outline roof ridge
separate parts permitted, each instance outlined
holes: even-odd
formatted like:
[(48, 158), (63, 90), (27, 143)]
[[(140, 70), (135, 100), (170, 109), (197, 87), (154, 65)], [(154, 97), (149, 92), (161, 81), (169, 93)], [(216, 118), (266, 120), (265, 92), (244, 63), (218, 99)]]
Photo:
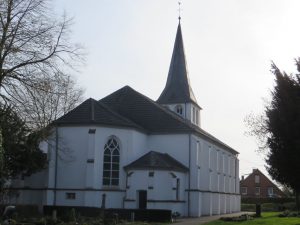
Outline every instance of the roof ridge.
[[(111, 97), (109, 96), (114, 96), (115, 93), (119, 93), (119, 94), (115, 96), (118, 96), (117, 101), (122, 100), (122, 98), (125, 98), (126, 94), (130, 91), (136, 95), (144, 99), (154, 106), (156, 108), (170, 117), (179, 123), (191, 132), (194, 132), (205, 137), (209, 139), (217, 144), (222, 146), (230, 152), (236, 154), (238, 154), (238, 152), (226, 144), (204, 130), (195, 125), (194, 125), (189, 121), (181, 117), (165, 107), (156, 102), (150, 98), (140, 93), (134, 89), (127, 85), (119, 89), (113, 93), (99, 100), (100, 102), (104, 99)], [(120, 94), (121, 92), (121, 96), (120, 98)]]
[(184, 119), (181, 117), (177, 115), (173, 112), (167, 109), (163, 106), (162, 106), (158, 103), (150, 98), (140, 93), (129, 86), (124, 86), (126, 87), (133, 91), (139, 95), (145, 98), (155, 105), (158, 108), (162, 110), (166, 113), (172, 116), (172, 118), (173, 118), (183, 123), (184, 123), (184, 125), (188, 126), (190, 127), (189, 128), (194, 129), (194, 127), (192, 127), (189, 126), (191, 124), (187, 123), (190, 121)]
[(90, 97), (91, 98), (88, 98), (80, 104), (75, 107), (71, 110), (65, 114), (53, 121), (52, 124), (55, 123), (62, 118), (65, 117), (70, 114), (74, 111), (80, 106), (81, 106), (85, 103), (89, 103), (87, 102), (93, 100), (96, 101), (96, 100)]
[(90, 100), (91, 98), (91, 120), (94, 121), (95, 119), (95, 110), (94, 107), (95, 109), (94, 103), (95, 99), (94, 101), (91, 97)]
[(214, 139), (231, 150), (235, 152), (237, 151), (235, 150), (209, 133), (201, 128), (192, 124), (189, 120), (184, 119), (170, 110), (165, 108), (166, 107), (162, 106), (158, 103), (146, 96), (138, 92), (129, 86), (128, 85), (124, 87), (126, 87), (133, 91), (139, 95), (147, 99), (156, 106), (161, 109), (165, 112), (173, 117), (173, 118), (187, 126), (194, 131), (201, 133), (203, 135), (209, 136), (209, 137)]
[(113, 114), (121, 119), (131, 123), (136, 126), (140, 129), (144, 130), (145, 131), (146, 131), (145, 128), (142, 127), (129, 119), (123, 116), (116, 112), (108, 106), (105, 104), (96, 100), (95, 100), (99, 105), (109, 111)]
[(132, 169), (143, 169), (150, 168), (155, 170), (156, 169), (160, 170), (160, 169), (164, 170), (179, 171), (184, 172), (189, 171), (189, 168), (187, 167), (182, 163), (176, 160), (171, 156), (170, 155), (159, 152), (153, 151), (148, 151), (148, 152), (131, 162), (125, 166), (124, 167), (125, 170)]

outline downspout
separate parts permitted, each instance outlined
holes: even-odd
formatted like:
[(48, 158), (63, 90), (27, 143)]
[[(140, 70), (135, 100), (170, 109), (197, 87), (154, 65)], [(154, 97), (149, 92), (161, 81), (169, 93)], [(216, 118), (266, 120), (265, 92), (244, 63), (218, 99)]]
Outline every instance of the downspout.
[(188, 180), (189, 178), (188, 189), (188, 217), (190, 217), (190, 198), (191, 182), (191, 134), (188, 135), (189, 139), (189, 175)]
[(185, 104), (185, 119), (187, 119), (187, 108), (186, 110), (187, 106), (186, 108), (186, 102)]
[(54, 206), (56, 206), (57, 200), (56, 201), (57, 196), (56, 198), (57, 192), (56, 194), (57, 190), (56, 192), (57, 188), (57, 174), (58, 170), (57, 172), (58, 168), (57, 170), (58, 164), (57, 166), (58, 162), (57, 164), (58, 156), (58, 127), (54, 128), (56, 129), (55, 136), (55, 168), (54, 183)]

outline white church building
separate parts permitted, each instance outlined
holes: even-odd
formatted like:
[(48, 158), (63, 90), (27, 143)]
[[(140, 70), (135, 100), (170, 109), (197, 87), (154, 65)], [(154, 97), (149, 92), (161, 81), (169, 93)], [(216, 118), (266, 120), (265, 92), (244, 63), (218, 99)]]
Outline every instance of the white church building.
[(48, 155), (49, 164), (48, 169), (13, 183), (13, 189), (18, 190), (19, 194), (13, 199), (19, 204), (35, 204), (41, 206), (49, 205), (99, 207), (103, 206), (105, 198), (105, 208), (115, 208), (168, 209), (179, 213), (183, 216), (199, 217), (205, 215), (213, 215), (240, 212), (239, 170), (238, 152), (201, 128), (200, 115), (201, 108), (198, 104), (192, 90), (188, 75), (180, 22), (179, 22), (166, 85), (157, 101), (152, 100), (128, 86), (126, 86), (99, 100), (89, 99), (53, 123), (53, 135), (44, 146), (44, 150)]

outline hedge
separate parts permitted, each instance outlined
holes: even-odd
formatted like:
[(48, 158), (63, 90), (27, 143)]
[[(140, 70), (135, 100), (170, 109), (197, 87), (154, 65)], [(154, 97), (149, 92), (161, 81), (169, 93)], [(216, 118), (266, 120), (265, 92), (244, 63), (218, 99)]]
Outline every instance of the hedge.
[(241, 201), (241, 203), (244, 204), (248, 204), (265, 203), (281, 203), (281, 204), (289, 202), (294, 202), (295, 200), (295, 198), (243, 198), (242, 196)]
[[(287, 210), (294, 211), (296, 210), (296, 206), (295, 202), (288, 202), (284, 203), (265, 203), (261, 204), (261, 210), (264, 212), (278, 211), (282, 211)], [(243, 204), (242, 202), (241, 207), (241, 211), (246, 211), (255, 212), (256, 206), (256, 204)]]
[(69, 215), (71, 210), (75, 209), (76, 214), (80, 214), (82, 216), (91, 217), (95, 217), (99, 216), (103, 217), (110, 218), (118, 217), (118, 219), (130, 221), (132, 219), (132, 215), (134, 215), (134, 220), (137, 221), (160, 222), (170, 222), (172, 217), (171, 210), (148, 209), (104, 209), (92, 207), (60, 206), (44, 206), (43, 210), (45, 215), (51, 215), (54, 209), (57, 211), (57, 216), (63, 219), (67, 215)]

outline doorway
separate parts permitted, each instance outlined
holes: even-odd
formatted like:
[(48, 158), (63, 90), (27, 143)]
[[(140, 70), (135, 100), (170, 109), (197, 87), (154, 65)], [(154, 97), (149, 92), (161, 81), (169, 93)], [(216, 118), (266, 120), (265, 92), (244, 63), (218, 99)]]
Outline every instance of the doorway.
[(147, 191), (143, 190), (139, 190), (138, 193), (138, 208), (141, 209), (146, 209), (147, 207)]

